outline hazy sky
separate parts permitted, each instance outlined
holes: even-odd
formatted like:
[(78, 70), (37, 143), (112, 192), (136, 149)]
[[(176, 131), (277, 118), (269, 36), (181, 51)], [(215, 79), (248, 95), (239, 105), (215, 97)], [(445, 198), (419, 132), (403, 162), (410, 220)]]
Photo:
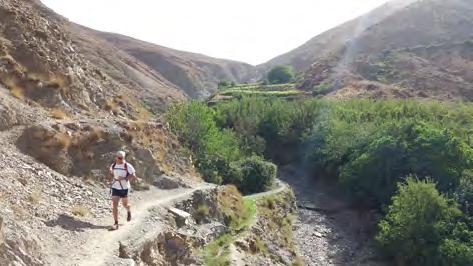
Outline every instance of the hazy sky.
[(335, 26), (360, 15), (388, 1), (385, 0), (198, 0), (41, 0), (48, 6), (72, 21), (99, 30), (119, 33), (172, 48), (200, 53), (216, 57), (238, 60), (254, 64), (262, 63), (276, 56), (294, 49), (316, 35)]

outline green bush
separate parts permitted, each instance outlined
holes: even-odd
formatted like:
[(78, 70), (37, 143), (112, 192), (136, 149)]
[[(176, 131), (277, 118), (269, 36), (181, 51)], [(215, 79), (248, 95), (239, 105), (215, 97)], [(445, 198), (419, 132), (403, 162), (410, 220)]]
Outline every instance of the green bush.
[(322, 83), (313, 87), (312, 92), (313, 95), (323, 95), (327, 94), (332, 91), (333, 87), (331, 84), (327, 83)]
[(288, 83), (293, 81), (295, 77), (294, 71), (292, 67), (287, 65), (277, 65), (270, 70), (267, 75), (267, 78), (270, 84), (281, 84)]
[[(449, 234), (448, 230), (448, 226), (454, 223), (461, 216), (461, 212), (455, 204), (439, 193), (431, 181), (417, 181), (412, 178), (408, 178), (406, 183), (399, 185), (399, 193), (393, 197), (393, 200), (386, 217), (379, 223), (380, 231), (376, 238), (379, 242), (387, 255), (395, 257), (398, 262), (402, 265), (439, 265), (442, 260), (442, 254), (440, 250), (444, 241)], [(452, 250), (461, 247), (449, 241), (443, 245), (444, 252), (451, 252)]]
[(460, 180), (459, 186), (457, 188), (454, 194), (455, 199), (458, 201), (463, 212), (470, 216), (473, 216), (473, 171), (471, 170), (465, 170)]
[(437, 264), (446, 265), (451, 265), (466, 266), (473, 265), (473, 245), (472, 241), (473, 237), (471, 230), (464, 227), (465, 226), (461, 224), (456, 227), (463, 227), (463, 236), (467, 236), (461, 240), (448, 238), (443, 241), (440, 247), (440, 251), (441, 259)]
[(236, 183), (237, 182), (240, 184), (236, 186), (245, 194), (250, 194), (259, 192), (267, 190), (272, 184), (276, 177), (277, 171), (277, 167), (272, 163), (266, 161), (262, 158), (257, 156), (251, 156), (253, 157), (246, 158), (232, 165), (232, 181)]
[(226, 88), (233, 87), (235, 86), (235, 82), (226, 80), (220, 80), (218, 83), (218, 89), (221, 90)]
[(238, 160), (241, 156), (238, 142), (232, 130), (220, 130), (217, 126), (215, 120), (215, 111), (207, 106), (202, 102), (193, 101), (183, 104), (179, 104), (171, 107), (166, 114), (167, 121), (169, 122), (171, 130), (178, 135), (180, 139), (196, 156), (196, 166), (202, 174), (206, 181), (218, 184), (223, 183), (223, 178), (229, 166), (230, 162)]
[(265, 161), (260, 157), (251, 157), (246, 159), (242, 159), (244, 153), (241, 152), (239, 140), (233, 130), (226, 128), (221, 129), (217, 127), (217, 113), (211, 108), (200, 102), (193, 101), (186, 104), (181, 104), (171, 107), (166, 114), (171, 130), (178, 135), (182, 142), (195, 154), (196, 158), (195, 165), (203, 177), (205, 181), (217, 184), (233, 184), (246, 193), (251, 193), (263, 191), (274, 178), (276, 173), (276, 165)]
[(342, 184), (358, 198), (356, 199), (380, 204), (387, 203), (389, 199), (394, 193), (397, 183), (401, 177), (411, 174), (421, 177), (432, 176), (437, 183), (441, 191), (453, 191), (458, 185), (462, 172), (470, 166), (466, 160), (468, 149), (457, 140), (448, 130), (438, 129), (423, 123), (409, 123), (390, 126), (384, 130), (380, 129), (382, 135), (375, 135), (363, 146), (356, 149), (349, 157), (349, 161), (341, 167), (340, 179)]

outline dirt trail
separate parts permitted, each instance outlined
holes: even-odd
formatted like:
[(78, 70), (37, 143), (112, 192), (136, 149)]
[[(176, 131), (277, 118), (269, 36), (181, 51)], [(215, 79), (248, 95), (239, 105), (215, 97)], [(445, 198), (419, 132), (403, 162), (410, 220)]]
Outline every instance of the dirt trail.
[[(109, 231), (112, 221), (112, 217), (106, 217), (88, 222), (90, 226), (81, 233), (76, 236), (75, 241), (71, 243), (71, 239), (62, 241), (53, 249), (55, 253), (50, 255), (51, 260), (50, 265), (116, 265), (119, 247), (119, 242), (124, 240), (137, 231), (150, 230), (150, 228), (144, 228), (143, 224), (149, 214), (149, 210), (156, 207), (165, 207), (182, 198), (186, 198), (196, 191), (211, 186), (206, 184), (195, 188), (188, 189), (161, 190), (154, 188), (145, 192), (137, 192), (132, 194), (131, 198), (133, 219), (128, 223), (124, 219), (125, 211), (121, 206), (119, 210), (120, 220), (120, 228), (116, 231)], [(81, 226), (82, 222), (78, 222), (77, 226)], [(79, 247), (78, 243), (82, 243)], [(157, 228), (152, 229), (157, 231)]]
[(293, 188), (298, 202), (299, 214), (294, 225), (294, 236), (306, 265), (385, 265), (376, 255), (373, 244), (373, 237), (376, 226), (376, 213), (368, 211), (364, 212), (353, 209), (343, 200), (343, 195), (335, 187), (316, 180), (297, 167), (286, 167), (281, 170), (281, 178)]

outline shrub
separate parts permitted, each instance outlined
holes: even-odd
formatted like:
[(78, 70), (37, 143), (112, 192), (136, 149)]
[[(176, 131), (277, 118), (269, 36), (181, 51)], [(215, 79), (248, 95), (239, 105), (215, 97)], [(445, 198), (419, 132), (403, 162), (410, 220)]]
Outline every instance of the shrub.
[(293, 81), (295, 77), (294, 71), (292, 67), (287, 65), (278, 65), (274, 67), (268, 72), (267, 77), (268, 81), (272, 84), (281, 84), (288, 83)]
[(56, 119), (64, 120), (69, 118), (68, 114), (63, 110), (59, 108), (52, 108), (50, 112), (52, 117)]
[(472, 217), (473, 213), (473, 171), (471, 170), (466, 170), (463, 174), (460, 180), (459, 186), (457, 188), (454, 194), (455, 199), (458, 201), (463, 212)]
[(41, 193), (37, 191), (32, 192), (29, 196), (29, 201), (34, 204), (36, 204), (40, 202), (41, 200)]
[(218, 88), (219, 90), (224, 89), (226, 88), (235, 86), (235, 83), (232, 81), (224, 80), (220, 80), (218, 83)]
[(86, 208), (86, 207), (78, 205), (77, 205), (73, 207), (71, 211), (73, 215), (84, 217), (85, 216), (89, 213), (89, 209)]
[(333, 87), (330, 83), (322, 83), (313, 87), (312, 91), (313, 95), (323, 95), (327, 94), (332, 91)]
[(270, 162), (266, 161), (260, 157), (256, 156), (251, 156), (253, 157), (246, 158), (238, 162), (232, 166), (233, 170), (241, 180), (236, 184), (243, 193), (248, 194), (255, 193), (267, 190), (271, 185), (276, 177), (277, 169), (276, 165)]
[(470, 243), (467, 243), (453, 239), (448, 239), (444, 240), (440, 248), (440, 253), (442, 257), (441, 262), (444, 265), (473, 265), (473, 246), (471, 240), (473, 236), (469, 232)]
[(438, 184), (440, 191), (452, 191), (458, 185), (461, 174), (467, 168), (469, 163), (464, 159), (468, 157), (469, 148), (461, 144), (448, 130), (438, 129), (423, 123), (408, 123), (386, 127), (382, 136), (375, 135), (364, 147), (359, 147), (353, 151), (349, 162), (341, 167), (341, 181), (350, 192), (358, 199), (381, 204), (387, 203), (390, 196), (394, 194), (397, 182), (404, 176), (414, 174), (420, 177), (432, 176)]
[(13, 96), (19, 99), (24, 99), (25, 97), (25, 89), (22, 85), (19, 79), (14, 76), (3, 76), (5, 77), (0, 77), (0, 83), (2, 83), (10, 92)]
[[(439, 250), (447, 233), (447, 228), (450, 224), (454, 224), (461, 214), (460, 210), (449, 200), (438, 192), (433, 182), (429, 181), (417, 181), (413, 178), (409, 176), (405, 184), (400, 184), (398, 194), (394, 196), (387, 215), (379, 224), (380, 231), (376, 238), (379, 242), (387, 255), (395, 257), (402, 265), (437, 265), (440, 260), (440, 255)], [(448, 245), (443, 248), (449, 249)]]

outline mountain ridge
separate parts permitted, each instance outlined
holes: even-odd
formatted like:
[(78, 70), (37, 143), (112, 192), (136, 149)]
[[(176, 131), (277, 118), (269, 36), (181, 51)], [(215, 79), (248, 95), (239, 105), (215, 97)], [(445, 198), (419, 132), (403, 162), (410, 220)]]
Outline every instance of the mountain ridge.
[[(317, 36), (293, 51), (275, 58), (259, 68), (267, 69), (276, 64), (290, 64), (301, 73), (300, 88), (322, 95), (328, 94), (338, 97), (358, 97), (381, 98), (386, 97), (417, 98), (432, 98), (442, 100), (472, 100), (471, 91), (473, 84), (467, 77), (472, 76), (471, 65), (473, 58), (473, 50), (469, 49), (473, 34), (473, 2), (465, 0), (429, 0), (405, 1), (401, 0), (388, 3), (358, 18)], [(446, 46), (450, 54), (442, 53), (434, 47)], [(421, 55), (416, 53), (423, 49)], [(457, 71), (450, 71), (451, 67)]]
[(181, 51), (118, 34), (94, 31), (93, 34), (104, 39), (119, 49), (161, 74), (168, 80), (176, 86), (182, 89), (188, 96), (200, 98), (205, 97), (216, 91), (219, 80), (228, 80), (239, 83), (256, 81), (258, 74), (256, 67), (246, 63), (236, 61), (210, 57), (202, 54)]

